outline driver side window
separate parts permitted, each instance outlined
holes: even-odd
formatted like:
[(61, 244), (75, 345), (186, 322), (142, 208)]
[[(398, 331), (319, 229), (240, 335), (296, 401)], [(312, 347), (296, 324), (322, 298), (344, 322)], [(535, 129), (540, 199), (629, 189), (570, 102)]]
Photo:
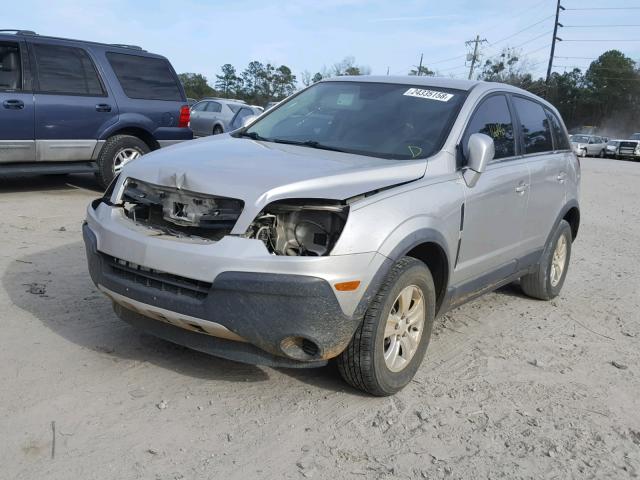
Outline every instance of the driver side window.
[(483, 100), (477, 108), (467, 126), (462, 142), (462, 150), (464, 153), (464, 158), (468, 158), (468, 153), (467, 148), (469, 137), (475, 133), (481, 133), (489, 136), (494, 140), (495, 152), (494, 160), (515, 156), (515, 143), (513, 123), (506, 97), (503, 95), (493, 95)]

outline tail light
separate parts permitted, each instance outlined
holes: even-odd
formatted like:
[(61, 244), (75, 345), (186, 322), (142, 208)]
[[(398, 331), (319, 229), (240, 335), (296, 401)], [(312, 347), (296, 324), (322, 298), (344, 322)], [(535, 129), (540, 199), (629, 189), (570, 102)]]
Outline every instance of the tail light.
[(179, 128), (185, 128), (189, 126), (190, 116), (190, 110), (189, 106), (185, 105), (181, 107), (179, 116), (178, 125)]

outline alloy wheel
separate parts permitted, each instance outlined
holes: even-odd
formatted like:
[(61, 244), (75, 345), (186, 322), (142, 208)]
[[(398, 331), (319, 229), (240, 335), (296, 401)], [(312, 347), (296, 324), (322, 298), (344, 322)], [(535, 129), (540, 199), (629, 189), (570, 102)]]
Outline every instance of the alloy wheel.
[(418, 349), (424, 328), (426, 311), (424, 296), (422, 290), (414, 284), (404, 288), (395, 300), (386, 322), (384, 336), (384, 357), (387, 368), (394, 373), (402, 370), (408, 365)]

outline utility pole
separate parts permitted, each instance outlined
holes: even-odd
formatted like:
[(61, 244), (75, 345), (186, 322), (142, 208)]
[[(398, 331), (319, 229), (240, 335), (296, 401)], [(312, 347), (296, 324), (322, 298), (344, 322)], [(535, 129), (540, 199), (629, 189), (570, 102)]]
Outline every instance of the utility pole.
[(388, 65), (387, 70), (387, 76), (389, 76), (390, 67)]
[(420, 60), (418, 68), (417, 76), (421, 76), (422, 74), (423, 55), (423, 53), (421, 53)]
[(467, 59), (471, 61), (470, 69), (468, 79), (471, 80), (476, 63), (479, 59), (479, 45), (488, 41), (485, 39), (480, 39), (478, 34), (475, 39), (465, 42), (465, 45), (470, 46), (474, 44), (473, 54), (467, 56)]
[(559, 23), (559, 16), (560, 10), (565, 10), (565, 8), (560, 4), (560, 0), (557, 0), (557, 4), (554, 27), (553, 35), (548, 66), (546, 78), (546, 82), (544, 83), (549, 83), (553, 62), (555, 51), (555, 47), (556, 41), (562, 41), (562, 39), (557, 36), (557, 32), (558, 26), (563, 27), (563, 25)]

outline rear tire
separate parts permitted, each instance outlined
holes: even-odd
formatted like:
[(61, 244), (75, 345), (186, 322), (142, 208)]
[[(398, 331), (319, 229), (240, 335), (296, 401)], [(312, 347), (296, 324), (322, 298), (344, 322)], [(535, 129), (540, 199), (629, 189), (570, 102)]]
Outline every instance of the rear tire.
[(215, 135), (222, 134), (223, 132), (222, 126), (216, 125), (213, 130), (213, 133), (211, 134)]
[(528, 296), (543, 300), (549, 300), (557, 296), (560, 292), (564, 283), (567, 274), (570, 261), (572, 241), (572, 232), (569, 223), (565, 220), (561, 220), (551, 236), (548, 244), (544, 250), (540, 262), (533, 273), (523, 276), (520, 280), (521, 290)]
[(124, 158), (136, 158), (149, 152), (150, 148), (146, 143), (137, 137), (129, 135), (116, 135), (108, 138), (102, 149), (97, 160), (98, 171), (96, 175), (98, 181), (104, 189), (109, 185), (123, 166), (130, 161)]
[(432, 275), (424, 263), (411, 257), (403, 257), (392, 267), (379, 291), (373, 299), (365, 315), (362, 323), (356, 331), (350, 343), (337, 359), (338, 367), (343, 378), (352, 386), (370, 394), (378, 396), (386, 396), (394, 394), (403, 388), (412, 380), (424, 357), (428, 345), (435, 316), (436, 295)]

